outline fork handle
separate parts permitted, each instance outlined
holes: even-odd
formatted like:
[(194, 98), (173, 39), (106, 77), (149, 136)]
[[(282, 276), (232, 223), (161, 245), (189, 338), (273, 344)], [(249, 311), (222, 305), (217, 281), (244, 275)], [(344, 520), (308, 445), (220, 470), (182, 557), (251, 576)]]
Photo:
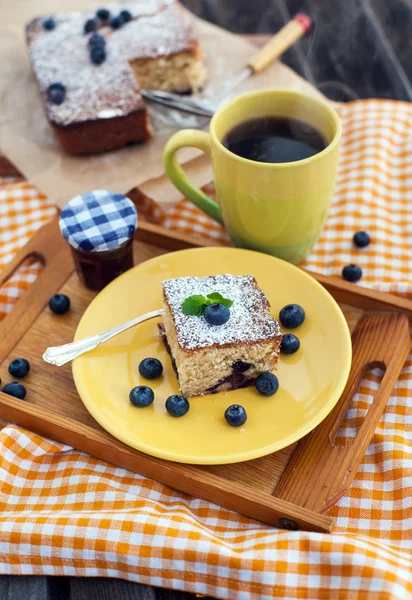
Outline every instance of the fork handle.
[(163, 316), (165, 310), (159, 309), (135, 318), (127, 322), (95, 335), (87, 337), (77, 341), (59, 346), (48, 348), (43, 355), (43, 361), (59, 367), (73, 360), (79, 356), (94, 349), (102, 343), (107, 341), (128, 329), (142, 322), (156, 317)]

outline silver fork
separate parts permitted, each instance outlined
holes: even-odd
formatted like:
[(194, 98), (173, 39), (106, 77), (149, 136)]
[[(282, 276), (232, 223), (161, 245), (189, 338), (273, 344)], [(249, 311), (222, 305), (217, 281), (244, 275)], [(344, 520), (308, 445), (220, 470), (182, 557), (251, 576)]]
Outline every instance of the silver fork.
[(163, 316), (165, 309), (159, 309), (147, 313), (122, 324), (102, 332), (82, 339), (77, 341), (59, 346), (49, 347), (43, 355), (43, 361), (59, 367), (73, 360), (79, 356), (94, 349), (101, 344), (111, 339), (126, 330), (133, 327), (138, 324), (150, 319)]

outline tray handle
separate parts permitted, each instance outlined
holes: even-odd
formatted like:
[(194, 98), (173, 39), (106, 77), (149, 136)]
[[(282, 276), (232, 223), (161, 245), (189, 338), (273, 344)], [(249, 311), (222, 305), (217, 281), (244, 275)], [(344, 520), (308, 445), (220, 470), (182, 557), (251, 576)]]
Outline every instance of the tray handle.
[(64, 241), (61, 235), (56, 217), (37, 231), (28, 242), (16, 255), (12, 261), (5, 266), (0, 275), (0, 286), (9, 280), (23, 262), (28, 258), (32, 257), (37, 259), (42, 263), (43, 267), (38, 277), (18, 300), (11, 312), (6, 315), (0, 323), (0, 362), (3, 362), (43, 309), (52, 294), (59, 290), (68, 278), (74, 269), (69, 247)]
[[(275, 490), (274, 496), (292, 502), (318, 512), (326, 512), (348, 490), (385, 407), (387, 401), (408, 355), (410, 347), (409, 325), (406, 315), (398, 313), (378, 313), (364, 316), (355, 329), (352, 337), (353, 357), (351, 373), (344, 391), (336, 406), (320, 425), (300, 441)], [(385, 371), (379, 388), (375, 394), (366, 416), (355, 437), (346, 446), (336, 446), (333, 441), (366, 370), (376, 366), (382, 367)]]

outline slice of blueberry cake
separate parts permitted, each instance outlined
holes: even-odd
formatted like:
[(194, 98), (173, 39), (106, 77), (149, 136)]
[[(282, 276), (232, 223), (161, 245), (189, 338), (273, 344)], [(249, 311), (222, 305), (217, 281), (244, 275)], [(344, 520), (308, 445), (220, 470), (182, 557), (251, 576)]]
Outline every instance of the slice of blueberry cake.
[[(253, 384), (260, 373), (272, 370), (278, 358), (282, 336), (278, 323), (269, 313), (270, 304), (252, 275), (240, 276), (227, 274), (214, 276), (174, 278), (163, 282), (163, 292), (165, 307), (164, 321), (159, 327), (177, 374), (181, 391), (184, 396), (202, 395), (241, 388)], [(186, 311), (187, 302), (191, 303), (192, 310)]]

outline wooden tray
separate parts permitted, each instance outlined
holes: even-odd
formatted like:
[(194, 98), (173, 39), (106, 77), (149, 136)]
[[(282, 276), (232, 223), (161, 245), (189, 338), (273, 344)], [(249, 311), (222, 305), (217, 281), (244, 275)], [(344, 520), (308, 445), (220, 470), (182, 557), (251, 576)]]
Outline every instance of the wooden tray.
[[(45, 265), (38, 278), (0, 324), (0, 374), (4, 382), (10, 379), (6, 369), (11, 359), (24, 355), (33, 366), (27, 379), (28, 395), (25, 402), (0, 393), (0, 416), (47, 437), (66, 443), (117, 466), (124, 467), (197, 497), (214, 502), (264, 522), (285, 528), (330, 532), (334, 521), (324, 513), (349, 487), (409, 351), (408, 315), (412, 315), (412, 302), (354, 286), (338, 279), (314, 275), (341, 304), (353, 334), (353, 364), (348, 383), (342, 397), (330, 415), (311, 433), (298, 443), (272, 455), (244, 463), (203, 467), (173, 463), (149, 456), (127, 447), (102, 429), (86, 410), (77, 394), (72, 378), (70, 364), (58, 369), (44, 363), (41, 357), (46, 347), (64, 343), (72, 339), (79, 320), (95, 294), (82, 286), (74, 272), (70, 251), (59, 232), (56, 219), (38, 231), (0, 276), (1, 286), (27, 256), (37, 256)], [(387, 370), (356, 438), (347, 446), (335, 446), (333, 440), (365, 370), (369, 365), (379, 365)], [(167, 251), (207, 244), (188, 237), (175, 234), (152, 224), (141, 223), (135, 244), (135, 264)], [(47, 307), (48, 299), (59, 290), (72, 299), (72, 310), (57, 321)]]

